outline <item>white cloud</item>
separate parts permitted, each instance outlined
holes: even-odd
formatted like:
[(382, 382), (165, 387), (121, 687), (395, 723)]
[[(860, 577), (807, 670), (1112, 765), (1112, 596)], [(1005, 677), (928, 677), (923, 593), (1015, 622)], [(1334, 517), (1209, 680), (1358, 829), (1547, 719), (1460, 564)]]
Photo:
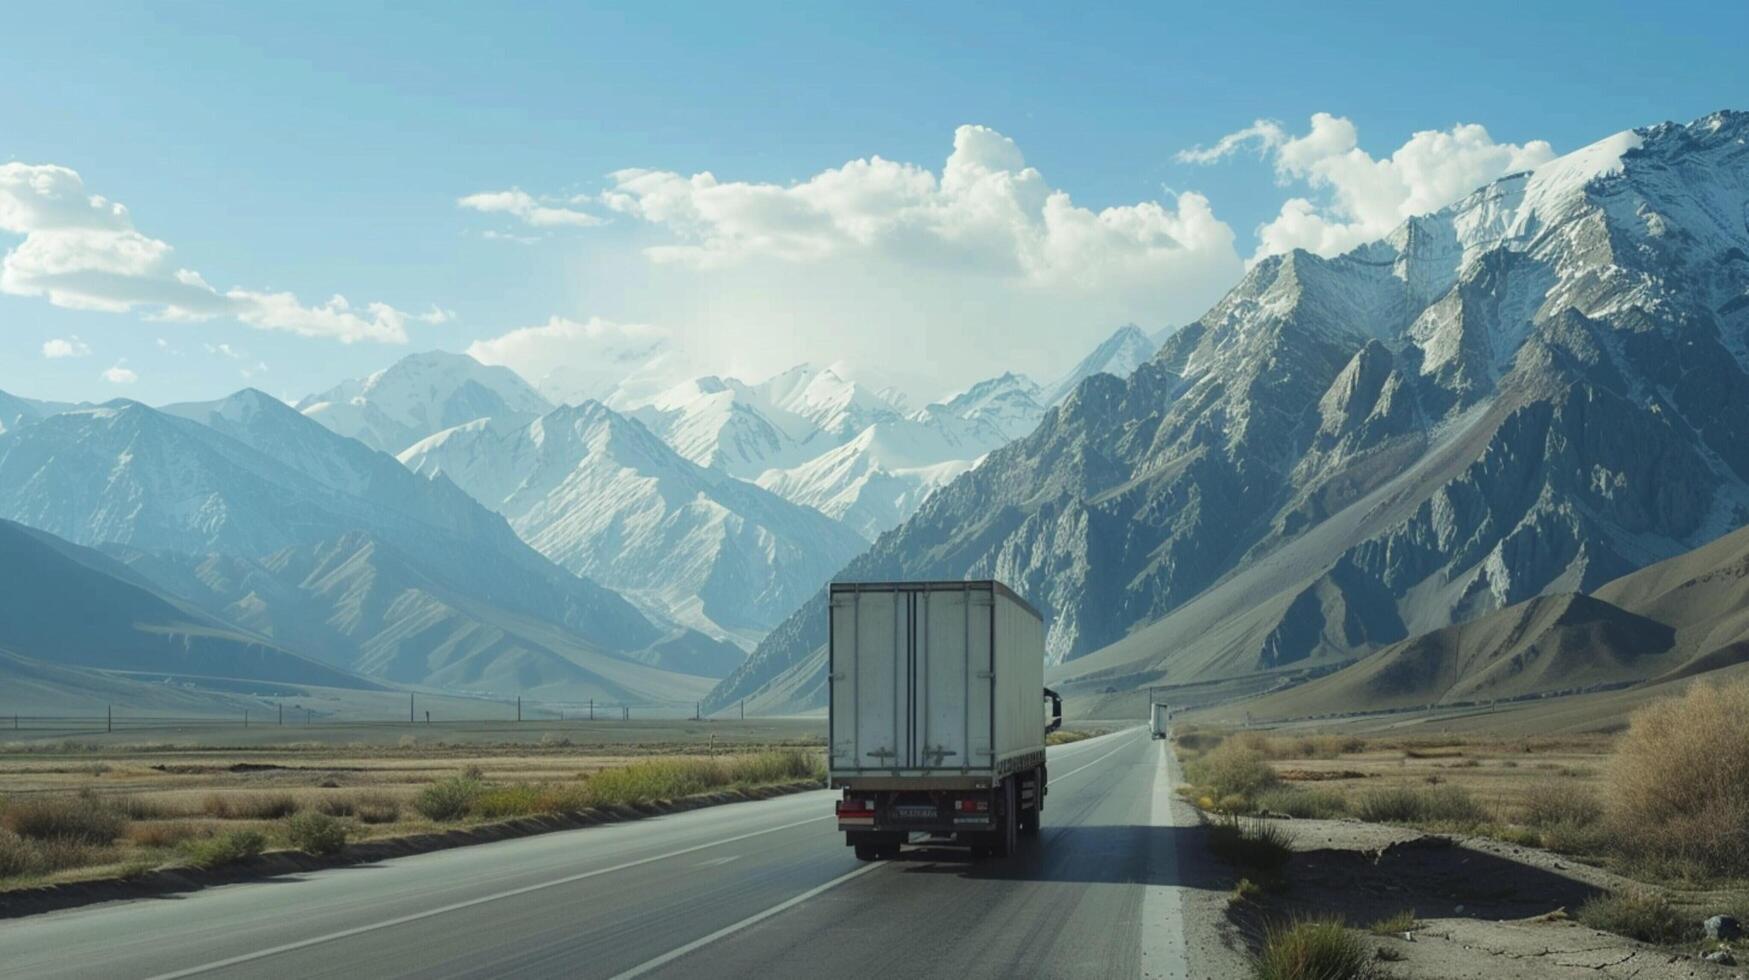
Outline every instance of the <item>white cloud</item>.
[(458, 206), (484, 213), (499, 213), (508, 214), (533, 227), (584, 227), (602, 224), (604, 219), (596, 215), (544, 202), (517, 188), (502, 191), (482, 192), (467, 195), (458, 199)]
[(92, 353), (91, 348), (77, 336), (73, 335), (66, 338), (54, 338), (47, 341), (41, 346), (42, 354), (45, 358), (54, 359), (86, 357)]
[(953, 148), (939, 175), (921, 166), (873, 157), (853, 161), (794, 184), (723, 182), (707, 171), (687, 177), (669, 171), (634, 169), (617, 171), (602, 199), (610, 208), (671, 231), (675, 241), (646, 250), (653, 260), (713, 268), (763, 256), (798, 263), (873, 257), (932, 269), (946, 266), (1044, 288), (1095, 290), (1188, 282), (1238, 267), (1231, 229), (1213, 216), (1206, 197), (1183, 193), (1171, 204), (1149, 201), (1095, 211), (1075, 205), (1067, 192), (1051, 187), (1011, 139), (987, 127), (967, 125), (956, 129)]
[(118, 385), (129, 385), (138, 381), (138, 373), (124, 366), (126, 362), (119, 362), (102, 372), (101, 377), (107, 382)]
[(1278, 181), (1284, 185), (1302, 184), (1324, 195), (1322, 202), (1298, 195), (1285, 202), (1275, 218), (1259, 227), (1257, 257), (1301, 248), (1323, 255), (1334, 255), (1385, 235), (1407, 218), (1444, 208), (1487, 182), (1510, 173), (1531, 169), (1555, 157), (1551, 145), (1541, 139), (1520, 144), (1496, 143), (1481, 124), (1458, 124), (1448, 131), (1430, 130), (1416, 132), (1387, 158), (1375, 158), (1358, 147), (1358, 131), (1350, 120), (1324, 112), (1311, 116), (1309, 132), (1295, 137), (1278, 124), (1264, 120), (1224, 137), (1212, 147), (1182, 151), (1178, 160), (1209, 164), (1253, 145), (1273, 164)]
[(507, 366), (532, 381), (545, 395), (557, 401), (573, 403), (588, 399), (604, 400), (616, 392), (633, 398), (651, 394), (690, 376), (697, 368), (679, 352), (669, 331), (652, 325), (614, 322), (597, 317), (582, 322), (555, 316), (543, 324), (516, 329), (497, 337), (474, 342), (466, 352), (481, 363)]
[(0, 164), (0, 231), (24, 237), (0, 262), (0, 292), (41, 297), (60, 307), (122, 313), (142, 309), (153, 317), (172, 320), (202, 320), (227, 315), (255, 328), (337, 339), (347, 343), (365, 340), (405, 344), (410, 322), (441, 322), (446, 313), (409, 314), (380, 303), (368, 304), (361, 314), (339, 295), (319, 307), (303, 307), (291, 293), (215, 289), (194, 271), (174, 264), (171, 245), (138, 232), (126, 207), (86, 191), (79, 173), (62, 166), (15, 163)]

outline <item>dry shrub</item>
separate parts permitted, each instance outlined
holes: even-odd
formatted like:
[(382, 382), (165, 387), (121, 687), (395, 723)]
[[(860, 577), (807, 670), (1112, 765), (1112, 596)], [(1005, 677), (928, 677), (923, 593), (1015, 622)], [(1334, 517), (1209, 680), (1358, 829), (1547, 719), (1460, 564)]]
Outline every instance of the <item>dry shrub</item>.
[(115, 858), (116, 851), (112, 847), (96, 845), (69, 838), (29, 839), (0, 827), (0, 879), (45, 875), (68, 869), (112, 862)]
[(1472, 825), (1486, 819), (1485, 811), (1466, 790), (1453, 784), (1422, 789), (1408, 786), (1381, 788), (1361, 795), (1352, 807), (1354, 815), (1367, 822), (1395, 823), (1423, 825)]
[(209, 816), (220, 819), (257, 820), (275, 820), (290, 816), (301, 808), (300, 800), (288, 793), (218, 793), (209, 794), (203, 801), (203, 811)]
[(1659, 893), (1648, 890), (1636, 890), (1597, 896), (1586, 901), (1577, 911), (1578, 921), (1590, 927), (1649, 943), (1667, 945), (1679, 943), (1698, 937), (1699, 930), (1692, 922), (1683, 916)]
[(353, 802), (354, 815), (361, 823), (374, 825), (394, 823), (400, 819), (402, 806), (400, 801), (393, 796), (377, 792), (359, 793)]
[(1266, 760), (1266, 756), (1243, 738), (1225, 740), (1201, 757), (1185, 765), (1186, 775), (1207, 795), (1222, 800), (1235, 796), (1252, 801), (1262, 792), (1279, 784), (1279, 776)]
[(314, 812), (302, 812), (287, 818), (285, 830), (287, 838), (293, 847), (311, 854), (320, 855), (333, 855), (343, 850), (347, 839), (347, 826), (343, 821), (325, 814)]
[(1523, 807), (1523, 822), (1528, 826), (1540, 829), (1560, 827), (1588, 827), (1598, 822), (1603, 817), (1603, 807), (1595, 792), (1587, 787), (1570, 783), (1555, 783), (1540, 786)]
[(45, 797), (12, 802), (7, 808), (3, 818), (6, 827), (21, 837), (42, 841), (70, 841), (85, 844), (100, 845), (112, 843), (127, 828), (127, 818), (110, 802), (94, 795), (82, 794), (75, 796)]
[(446, 822), (460, 820), (468, 815), (474, 802), (486, 789), (478, 779), (470, 778), (464, 775), (449, 778), (426, 786), (413, 799), (413, 808), (427, 819)]
[(136, 824), (130, 827), (127, 835), (128, 839), (138, 846), (152, 848), (168, 848), (178, 846), (184, 841), (194, 838), (200, 832), (193, 824), (182, 822), (151, 822)]
[(1331, 819), (1347, 815), (1349, 808), (1346, 796), (1339, 792), (1326, 789), (1308, 789), (1286, 785), (1261, 792), (1255, 799), (1255, 806), (1261, 811), (1301, 819)]
[(247, 860), (260, 854), (265, 848), (267, 840), (264, 834), (256, 829), (231, 830), (212, 837), (187, 840), (180, 847), (188, 863), (197, 868), (212, 868)]
[(1608, 816), (1616, 848), (1629, 858), (1674, 869), (1699, 877), (1749, 874), (1749, 746), (1749, 680), (1725, 686), (1696, 684), (1681, 698), (1654, 703), (1635, 713), (1608, 769)]

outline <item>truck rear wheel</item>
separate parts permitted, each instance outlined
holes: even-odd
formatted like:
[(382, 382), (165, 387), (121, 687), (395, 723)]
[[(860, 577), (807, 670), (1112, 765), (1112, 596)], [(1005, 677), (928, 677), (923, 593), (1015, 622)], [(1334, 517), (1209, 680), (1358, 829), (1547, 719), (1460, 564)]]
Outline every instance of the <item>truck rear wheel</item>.
[(1013, 855), (1018, 849), (1018, 795), (1016, 791), (1016, 780), (1011, 778), (1003, 781), (1002, 804), (1002, 813), (999, 826), (994, 833), (991, 852), (995, 857), (1007, 857)]

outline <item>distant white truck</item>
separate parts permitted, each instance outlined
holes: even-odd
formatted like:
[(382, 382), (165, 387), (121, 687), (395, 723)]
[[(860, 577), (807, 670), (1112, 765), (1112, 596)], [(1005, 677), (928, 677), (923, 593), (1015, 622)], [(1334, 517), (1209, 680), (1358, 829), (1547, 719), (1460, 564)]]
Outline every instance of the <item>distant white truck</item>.
[[(835, 583), (829, 589), (829, 771), (832, 787), (844, 790), (836, 808), (839, 827), (861, 860), (893, 857), (914, 832), (951, 837), (980, 856), (1012, 854), (1022, 833), (1037, 833), (1047, 788), (1046, 735), (1061, 724), (1061, 698), (1043, 686), (1044, 622), (1035, 609), (999, 581)], [(1049, 720), (1043, 711), (1046, 700), (1053, 706)]]
[(1163, 739), (1167, 737), (1170, 712), (1168, 704), (1163, 702), (1156, 702), (1151, 705), (1151, 720), (1150, 725), (1153, 739)]

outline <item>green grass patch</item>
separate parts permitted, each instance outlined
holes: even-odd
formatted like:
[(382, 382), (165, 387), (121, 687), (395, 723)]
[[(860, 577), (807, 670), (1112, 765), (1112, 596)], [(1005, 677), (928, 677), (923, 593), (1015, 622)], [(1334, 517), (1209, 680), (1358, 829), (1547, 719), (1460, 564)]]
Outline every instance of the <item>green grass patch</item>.
[(1366, 942), (1333, 919), (1298, 921), (1285, 926), (1273, 926), (1266, 932), (1262, 949), (1252, 959), (1253, 976), (1259, 980), (1372, 980), (1381, 976), (1372, 951)]
[(1291, 834), (1284, 828), (1269, 821), (1227, 814), (1210, 826), (1208, 840), (1211, 851), (1219, 858), (1238, 867), (1266, 872), (1276, 872), (1290, 860), (1293, 852)]
[(205, 869), (215, 868), (251, 859), (262, 853), (268, 841), (264, 833), (251, 829), (236, 829), (207, 838), (193, 839), (183, 842), (180, 849), (185, 861), (192, 866)]
[(1583, 925), (1656, 945), (1674, 945), (1699, 938), (1699, 932), (1693, 923), (1675, 909), (1661, 893), (1647, 889), (1601, 895), (1588, 900), (1577, 910), (1576, 917)]
[(1378, 920), (1368, 925), (1368, 931), (1377, 936), (1399, 936), (1413, 931), (1418, 925), (1414, 910), (1404, 910), (1392, 915)]
[(293, 847), (311, 854), (320, 855), (338, 854), (345, 846), (348, 834), (347, 825), (341, 819), (318, 812), (301, 812), (286, 819), (285, 835)]

